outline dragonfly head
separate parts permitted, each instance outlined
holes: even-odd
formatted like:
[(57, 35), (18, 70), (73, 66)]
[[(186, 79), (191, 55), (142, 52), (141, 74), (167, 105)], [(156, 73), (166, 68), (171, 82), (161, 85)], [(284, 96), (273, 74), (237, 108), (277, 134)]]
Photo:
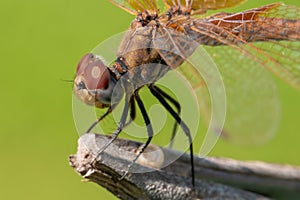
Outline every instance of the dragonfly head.
[(111, 75), (109, 70), (107, 66), (103, 63), (99, 57), (91, 53), (88, 53), (82, 57), (77, 67), (76, 73), (76, 77), (74, 81), (74, 92), (77, 97), (82, 101), (90, 105), (95, 106), (99, 108), (103, 108), (108, 107), (111, 103), (111, 98), (116, 81)]

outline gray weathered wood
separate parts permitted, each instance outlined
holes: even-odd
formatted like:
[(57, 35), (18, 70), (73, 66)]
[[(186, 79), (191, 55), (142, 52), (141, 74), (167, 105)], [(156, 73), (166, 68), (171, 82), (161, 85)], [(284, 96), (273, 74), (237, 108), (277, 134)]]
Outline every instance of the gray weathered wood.
[[(96, 134), (89, 133), (81, 136), (78, 142), (78, 150), (76, 155), (70, 156), (70, 163), (73, 168), (85, 178), (104, 187), (121, 199), (268, 199), (258, 194), (259, 193), (276, 198), (284, 198), (295, 199), (300, 198), (300, 169), (292, 166), (271, 164), (256, 161), (250, 162), (245, 162), (222, 158), (195, 158), (196, 180), (196, 186), (194, 189), (191, 184), (189, 155), (180, 153), (169, 149), (161, 149), (152, 145), (153, 149), (158, 149), (154, 155), (155, 159), (151, 162), (147, 157), (138, 160), (138, 164), (134, 164), (125, 178), (121, 180), (120, 179), (134, 158), (137, 150), (141, 143), (126, 140), (118, 139), (100, 155), (99, 155), (95, 164), (90, 164), (99, 150), (109, 139), (105, 136)], [(169, 165), (158, 170), (154, 168), (160, 168), (170, 162), (170, 160), (176, 160)], [(246, 189), (257, 193), (247, 192)]]

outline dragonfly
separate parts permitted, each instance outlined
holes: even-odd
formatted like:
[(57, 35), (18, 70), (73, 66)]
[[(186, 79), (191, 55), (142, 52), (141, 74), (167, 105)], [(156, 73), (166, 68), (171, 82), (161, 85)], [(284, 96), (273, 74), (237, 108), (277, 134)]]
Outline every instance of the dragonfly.
[[(135, 16), (118, 49), (115, 61), (110, 65), (106, 65), (101, 56), (90, 53), (83, 56), (77, 67), (74, 83), (74, 93), (81, 101), (101, 109), (106, 108), (106, 112), (93, 123), (86, 132), (90, 132), (95, 126), (112, 112), (123, 98), (124, 104), (118, 126), (112, 134), (109, 142), (99, 150), (100, 155), (118, 136), (124, 128), (136, 118), (136, 104), (140, 111), (147, 129), (148, 137), (133, 162), (143, 153), (153, 138), (153, 130), (151, 121), (139, 92), (141, 88), (147, 87), (150, 92), (170, 114), (174, 118), (175, 122), (172, 133), (173, 139), (178, 126), (182, 129), (188, 139), (190, 155), (192, 184), (195, 185), (194, 159), (193, 140), (188, 126), (180, 116), (181, 107), (179, 102), (154, 83), (160, 79), (172, 70), (177, 70), (189, 79), (195, 90), (207, 91), (207, 83), (201, 74), (195, 73), (195, 69), (185, 62), (196, 52), (199, 47), (203, 48), (216, 64), (224, 82), (227, 97), (226, 102), (227, 119), (215, 131), (225, 138), (239, 138), (240, 133), (250, 137), (252, 132), (255, 140), (260, 133), (273, 131), (272, 127), (276, 121), (273, 116), (279, 114), (269, 106), (277, 103), (272, 102), (276, 95), (272, 84), (269, 84), (270, 77), (267, 71), (274, 74), (295, 88), (300, 89), (300, 9), (294, 6), (286, 5), (282, 3), (275, 3), (235, 13), (223, 12), (207, 16), (207, 12), (237, 6), (245, 2), (244, 0), (161, 0), (110, 0), (110, 2), (129, 13)], [(203, 95), (200, 112), (204, 113), (205, 119), (210, 119), (212, 110), (210, 106), (210, 100)], [(199, 59), (199, 64), (209, 69), (209, 67)]]

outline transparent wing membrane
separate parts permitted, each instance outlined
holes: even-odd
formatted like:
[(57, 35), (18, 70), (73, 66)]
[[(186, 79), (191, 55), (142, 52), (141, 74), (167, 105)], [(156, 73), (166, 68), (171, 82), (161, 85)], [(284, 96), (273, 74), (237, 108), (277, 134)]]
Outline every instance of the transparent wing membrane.
[[(298, 8), (278, 3), (235, 14), (224, 14), (213, 16), (205, 20), (201, 19), (187, 22), (182, 25), (190, 39), (182, 37), (180, 33), (164, 28), (157, 31), (154, 40), (154, 48), (160, 49), (167, 46), (171, 51), (159, 50), (159, 53), (169, 66), (176, 68), (195, 51), (195, 44), (189, 41), (194, 38), (199, 44), (198, 45), (205, 49), (218, 68), (224, 83), (226, 94), (226, 109), (227, 107), (226, 119), (222, 133), (223, 138), (227, 139), (236, 143), (263, 143), (267, 141), (272, 137), (276, 130), (280, 114), (280, 107), (277, 95), (277, 91), (273, 79), (268, 70), (300, 90), (300, 24), (299, 20), (300, 12)], [(212, 114), (211, 93), (208, 88), (207, 81), (203, 80), (203, 73), (197, 74), (194, 67), (190, 65), (185, 65), (176, 69), (186, 76), (189, 81), (194, 85), (194, 89), (198, 91), (200, 99), (200, 111), (203, 115), (207, 124), (211, 123)], [(207, 70), (207, 62), (196, 64), (203, 71)], [(197, 54), (199, 62), (206, 60), (201, 58), (201, 54)], [(214, 126), (217, 133), (222, 124)]]
[(209, 10), (213, 10), (222, 9), (230, 7), (233, 7), (243, 3), (247, 1), (245, 0), (192, 0), (194, 1), (188, 0), (163, 0), (164, 3), (168, 8), (172, 6), (178, 6), (178, 4), (179, 2), (181, 6), (186, 6), (187, 3), (193, 10), (204, 10), (202, 11)]
[[(177, 6), (179, 5), (182, 7), (186, 7), (192, 10), (196, 11), (196, 13), (204, 13), (208, 10), (212, 10), (223, 9), (236, 6), (246, 2), (246, 0), (162, 0), (166, 8), (168, 8), (168, 9), (173, 6)], [(159, 9), (158, 8), (158, 0), (111, 0), (109, 1), (126, 11), (132, 14), (136, 14), (138, 12), (136, 11), (142, 12), (146, 10), (152, 12), (158, 13)]]
[[(280, 108), (275, 84), (270, 75), (264, 68), (263, 64), (254, 59), (252, 53), (245, 44), (243, 48), (221, 45), (217, 46), (208, 46), (200, 45), (196, 42), (177, 32), (167, 29), (163, 29), (158, 35), (158, 31), (154, 38), (154, 48), (157, 49), (165, 61), (177, 71), (181, 73), (192, 86), (197, 95), (201, 114), (208, 125), (208, 129), (205, 141), (202, 146), (201, 155), (206, 155), (211, 149), (220, 135), (232, 142), (237, 143), (257, 144), (265, 142), (272, 137), (275, 132), (278, 123)], [(185, 51), (185, 46), (189, 46), (191, 51)], [(177, 68), (184, 61), (189, 62)], [(226, 116), (225, 125), (224, 122), (226, 112)]]
[(142, 12), (148, 10), (146, 11), (151, 12), (158, 13), (157, 0), (110, 0), (111, 2), (124, 10), (132, 14), (136, 14), (138, 12)]
[[(209, 23), (204, 20), (199, 19), (194, 22), (194, 26), (187, 25), (186, 28), (192, 37), (201, 44), (205, 45), (214, 46), (227, 45), (241, 52), (247, 57), (252, 57), (252, 59), (261, 64), (261, 66), (271, 71), (275, 74), (295, 87), (300, 89), (300, 68), (299, 64), (300, 44), (300, 12), (299, 8), (288, 6), (281, 4), (274, 4), (269, 6), (272, 9), (264, 9), (268, 12), (260, 10), (259, 15), (253, 15), (256, 19), (251, 21), (242, 19), (240, 19), (241, 15), (237, 18), (229, 19), (232, 17), (228, 16), (217, 19), (212, 16), (209, 20), (214, 23)], [(294, 14), (289, 14), (292, 10)], [(238, 68), (233, 65), (232, 68)]]
[[(272, 137), (276, 130), (279, 118), (280, 108), (275, 84), (270, 75), (263, 67), (261, 64), (246, 54), (242, 54), (238, 49), (231, 48), (227, 46), (220, 46), (218, 47), (205, 47), (206, 50), (211, 56), (218, 67), (225, 85), (226, 95), (226, 107), (227, 109), (223, 135), (225, 139), (227, 139), (235, 143), (241, 143), (256, 144), (265, 142)], [(202, 111), (208, 120), (211, 112), (208, 106), (209, 103), (203, 102)], [(208, 94), (201, 94), (204, 96)]]

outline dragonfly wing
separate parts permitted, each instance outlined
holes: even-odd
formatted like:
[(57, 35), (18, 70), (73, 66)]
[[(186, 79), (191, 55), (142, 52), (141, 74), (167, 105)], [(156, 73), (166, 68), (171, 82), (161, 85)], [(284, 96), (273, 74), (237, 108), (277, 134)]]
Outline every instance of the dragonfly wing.
[(182, 0), (178, 1), (176, 0), (163, 0), (163, 1), (167, 8), (169, 8), (172, 6), (178, 6), (178, 2), (182, 5), (188, 7), (189, 7), (193, 8), (191, 9), (196, 11), (201, 10), (203, 11), (210, 10), (225, 9), (223, 8), (233, 7), (243, 3), (247, 1), (245, 0)]
[(138, 12), (142, 12), (147, 10), (149, 12), (158, 13), (157, 0), (110, 0), (110, 2), (111, 2), (124, 10), (134, 15), (138, 14), (136, 13)]
[[(207, 26), (204, 23), (197, 27), (200, 39), (191, 34), (190, 36), (198, 39), (203, 44), (208, 44), (202, 46), (212, 58), (220, 71), (225, 85), (227, 104), (227, 111), (226, 120), (223, 131), (223, 137), (239, 143), (257, 143), (264, 142), (274, 134), (279, 117), (280, 111), (279, 103), (275, 86), (271, 76), (266, 71), (270, 71), (298, 89), (300, 89), (300, 28), (299, 17), (300, 12), (298, 8), (281, 4), (272, 4), (269, 10), (263, 11), (249, 11), (255, 15), (248, 20), (252, 21), (252, 29), (245, 26), (248, 21), (239, 18), (227, 17), (219, 23)], [(202, 111), (208, 121), (211, 117), (211, 111), (207, 100), (202, 107)], [(246, 31), (238, 35), (235, 27), (247, 30), (252, 33), (252, 38), (246, 38)], [(260, 32), (256, 32), (257, 22), (269, 21), (272, 19), (273, 23), (265, 23)], [(259, 39), (253, 43), (247, 43), (253, 41), (255, 37)], [(239, 16), (247, 16), (240, 13)], [(227, 27), (233, 27), (231, 30)]]
[[(199, 101), (200, 114), (208, 125), (207, 135), (202, 146), (201, 155), (206, 155), (212, 148), (220, 135), (232, 142), (237, 143), (260, 143), (265, 142), (272, 137), (276, 129), (280, 111), (276, 89), (276, 87), (271, 77), (262, 66), (246, 54), (242, 54), (239, 48), (233, 48), (229, 46), (222, 46), (216, 47), (202, 46), (188, 38), (181, 33), (177, 33), (166, 28), (155, 34), (154, 40), (154, 48), (158, 50), (161, 56), (171, 68), (172, 67), (182, 75), (189, 81)], [(178, 67), (184, 60), (189, 64)], [(184, 47), (191, 47), (188, 50)]]
[[(276, 86), (272, 77), (261, 64), (251, 57), (236, 48), (232, 48), (228, 46), (208, 47), (207, 46), (202, 48), (204, 48), (218, 67), (223, 81), (226, 93), (226, 119), (222, 133), (225, 139), (227, 139), (235, 143), (256, 144), (263, 143), (269, 140), (275, 133), (280, 115), (280, 108)], [(211, 112), (208, 106), (207, 108), (208, 103), (204, 102), (202, 107), (202, 111), (206, 117), (206, 120), (210, 118)], [(205, 96), (205, 89), (204, 92), (203, 96)]]
[(137, 14), (136, 10), (134, 10), (126, 0), (108, 0), (112, 3), (118, 7), (133, 15), (136, 15)]
[[(165, 28), (156, 32), (154, 39), (154, 48), (161, 49), (159, 52), (168, 65), (173, 67), (189, 78), (204, 80), (205, 84), (198, 84), (204, 81), (199, 81), (195, 88), (202, 97), (200, 104), (200, 111), (203, 115), (207, 123), (211, 125), (212, 116), (214, 107), (213, 99), (210, 94), (215, 90), (222, 91), (223, 85), (226, 93), (226, 120), (222, 132), (222, 113), (217, 114), (217, 123), (213, 123), (212, 130), (218, 134), (222, 133), (223, 137), (236, 143), (262, 143), (267, 141), (274, 135), (278, 122), (280, 114), (280, 109), (276, 87), (271, 75), (266, 71), (271, 69), (284, 72), (290, 67), (290, 74), (283, 75), (290, 78), (283, 78), (295, 86), (299, 77), (298, 72), (300, 47), (298, 41), (267, 41), (250, 44), (232, 33), (222, 28), (222, 34), (217, 34), (214, 28), (221, 28), (217, 25), (213, 25), (205, 30), (199, 30), (203, 34), (219, 43), (218, 46), (198, 44), (199, 48), (195, 49), (195, 44), (181, 34)], [(217, 73), (208, 73), (211, 67), (211, 64), (217, 66), (222, 82), (219, 89), (216, 85), (215, 79), (220, 79)], [(193, 69), (189, 69), (180, 67), (176, 69), (185, 59), (192, 63)], [(204, 49), (213, 62), (207, 62), (208, 58), (203, 51)], [(228, 35), (232, 36), (235, 40), (229, 40), (230, 37), (223, 37)], [(288, 56), (277, 56), (281, 53)], [(186, 46), (192, 47), (187, 51)], [(190, 57), (189, 56), (191, 52), (195, 52)], [(194, 72), (199, 71), (197, 76)], [(217, 94), (222, 94), (222, 92), (217, 92)], [(219, 101), (220, 106), (223, 101)], [(175, 55), (179, 56), (173, 59)], [(211, 83), (213, 86), (211, 90)], [(167, 47), (169, 51), (165, 49)]]
[(270, 5), (236, 14), (225, 16), (221, 18), (212, 16), (210, 19), (211, 24), (204, 23), (197, 26), (194, 33), (201, 35), (203, 35), (204, 41), (213, 46), (214, 44), (231, 46), (239, 49), (250, 56), (258, 62), (264, 67), (296, 88), (300, 89), (300, 8), (285, 5), (280, 3)]
[(160, 55), (169, 67), (174, 68), (175, 68), (181, 65), (185, 60), (187, 58), (192, 54), (199, 45), (199, 44), (189, 37), (171, 28), (160, 26), (159, 28), (155, 29), (154, 28), (153, 39), (153, 47), (158, 51)]
[[(264, 53), (262, 60), (266, 60), (265, 61), (264, 67), (269, 70), (282, 79), (299, 90), (300, 90), (300, 9), (293, 6), (288, 6), (283, 4), (266, 13), (262, 13), (260, 17), (262, 21), (266, 21), (268, 19), (280, 19), (279, 21), (266, 29), (262, 30), (260, 34), (263, 35), (270, 35), (263, 40), (266, 42), (258, 42), (253, 44), (254, 48), (247, 48), (254, 53), (258, 49), (259, 51)], [(279, 39), (272, 39), (272, 37), (275, 37), (279, 35)], [(281, 36), (283, 40), (279, 40)]]

